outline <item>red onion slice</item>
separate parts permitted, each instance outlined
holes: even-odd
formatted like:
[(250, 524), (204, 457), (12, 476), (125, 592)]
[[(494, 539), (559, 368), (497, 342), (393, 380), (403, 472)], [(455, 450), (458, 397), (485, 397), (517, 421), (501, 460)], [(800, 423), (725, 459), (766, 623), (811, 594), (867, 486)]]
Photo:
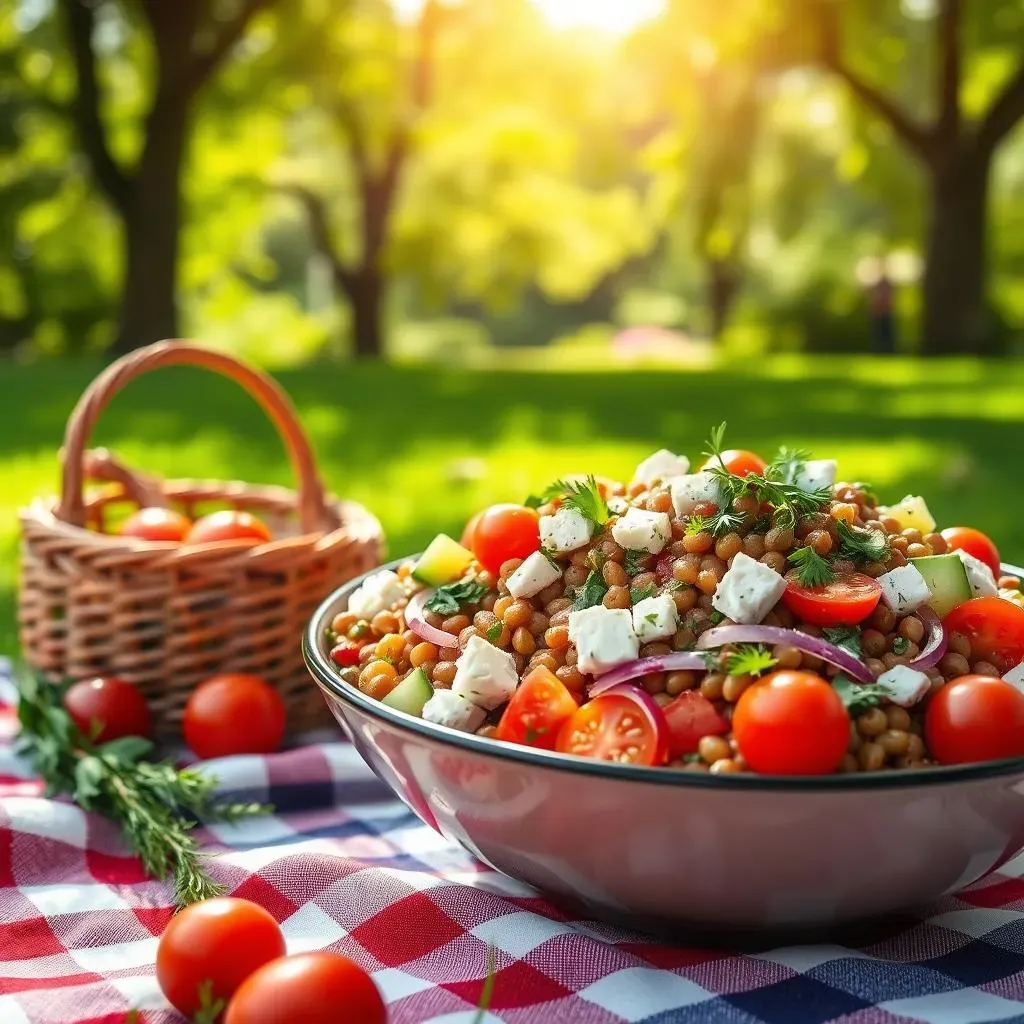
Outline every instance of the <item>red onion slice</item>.
[(934, 667), (945, 654), (948, 646), (948, 637), (941, 621), (935, 612), (927, 606), (923, 606), (916, 611), (916, 615), (924, 624), (927, 633), (923, 639), (921, 651), (917, 658), (910, 663), (909, 667), (916, 670), (921, 671)]
[(433, 626), (426, 622), (423, 616), (423, 609), (425, 604), (435, 592), (432, 588), (417, 592), (411, 597), (404, 611), (407, 627), (423, 639), (436, 645), (441, 648), (458, 648), (458, 636)]
[(707, 666), (703, 655), (693, 651), (688, 651), (643, 658), (620, 665), (597, 677), (588, 689), (589, 697), (596, 697), (621, 684), (651, 674), (664, 671), (705, 670)]
[(656, 738), (656, 752), (652, 763), (658, 765), (664, 764), (668, 760), (669, 742), (669, 728), (663, 712), (651, 695), (636, 686), (625, 684), (619, 684), (604, 691), (600, 696), (621, 696), (633, 701), (642, 712), (654, 730)]
[(794, 630), (773, 626), (751, 625), (728, 625), (714, 628), (705, 632), (698, 640), (698, 648), (709, 649), (732, 644), (744, 643), (767, 644), (785, 644), (836, 666), (856, 681), (865, 684), (874, 683), (874, 677), (863, 663), (850, 652), (829, 643), (821, 638), (807, 635)]

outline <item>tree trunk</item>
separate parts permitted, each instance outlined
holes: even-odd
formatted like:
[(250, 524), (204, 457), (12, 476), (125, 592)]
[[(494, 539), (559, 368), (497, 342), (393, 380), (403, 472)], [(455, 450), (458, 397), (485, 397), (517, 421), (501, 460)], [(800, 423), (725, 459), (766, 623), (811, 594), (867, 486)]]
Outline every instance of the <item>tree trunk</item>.
[(988, 159), (978, 158), (972, 161), (957, 161), (951, 169), (934, 172), (930, 182), (930, 219), (927, 231), (923, 294), (923, 318), (920, 350), (922, 355), (984, 354), (990, 351), (993, 334), (985, 290), (986, 276), (986, 221), (989, 165)]
[(125, 216), (125, 280), (118, 336), (112, 348), (121, 354), (162, 339), (178, 337), (178, 313), (176, 301), (176, 288), (181, 220), (181, 173), (185, 153), (189, 118), (189, 98), (179, 93), (175, 95), (169, 91), (157, 97), (147, 122), (145, 148), (133, 181), (131, 198)]
[(363, 266), (352, 278), (348, 291), (351, 314), (351, 330), (353, 341), (353, 354), (358, 358), (380, 359), (383, 354), (382, 319), (385, 288), (381, 274), (375, 267)]
[(740, 273), (738, 267), (730, 260), (709, 259), (706, 264), (707, 282), (707, 297), (710, 337), (715, 341), (719, 340), (727, 325), (740, 284)]

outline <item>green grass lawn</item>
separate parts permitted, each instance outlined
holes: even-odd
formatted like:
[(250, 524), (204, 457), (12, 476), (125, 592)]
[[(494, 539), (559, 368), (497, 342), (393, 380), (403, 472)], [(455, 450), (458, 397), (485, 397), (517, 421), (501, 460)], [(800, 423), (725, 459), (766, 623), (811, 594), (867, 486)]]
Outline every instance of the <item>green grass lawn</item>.
[[(518, 355), (514, 362), (458, 371), (436, 366), (323, 366), (279, 373), (313, 439), (328, 487), (368, 504), (382, 520), (395, 555), (415, 550), (439, 530), (458, 531), (469, 514), (485, 502), (517, 499), (563, 473), (581, 470), (628, 475), (638, 460), (660, 445), (697, 456), (712, 424), (729, 420), (728, 443), (771, 453), (783, 442), (841, 459), (841, 476), (871, 481), (884, 501), (923, 492), (941, 524), (970, 523), (989, 531), (1008, 558), (1024, 558), (1024, 365), (957, 362), (935, 366), (908, 360), (778, 358), (690, 371), (659, 368), (546, 369)], [(111, 447), (132, 465), (173, 476), (200, 476), (288, 483), (289, 469), (280, 444), (256, 407), (236, 386), (199, 371), (175, 369), (141, 379), (115, 400), (100, 424), (94, 443)], [(44, 363), (0, 368), (0, 651), (15, 647), (16, 510), (35, 495), (53, 493), (57, 484), (57, 453), (68, 413), (99, 364)]]

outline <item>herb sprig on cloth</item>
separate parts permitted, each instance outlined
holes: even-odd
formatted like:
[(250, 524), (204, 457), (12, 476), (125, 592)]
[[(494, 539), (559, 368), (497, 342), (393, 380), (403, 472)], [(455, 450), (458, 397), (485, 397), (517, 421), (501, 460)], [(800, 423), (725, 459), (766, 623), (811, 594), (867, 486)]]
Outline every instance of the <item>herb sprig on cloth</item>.
[(145, 873), (160, 881), (173, 874), (175, 900), (178, 908), (219, 894), (223, 890), (206, 871), (201, 853), (191, 832), (199, 820), (231, 822), (270, 811), (266, 805), (217, 801), (214, 793), (216, 778), (192, 769), (178, 770), (172, 763), (144, 761), (154, 746), (148, 739), (130, 736), (95, 745), (80, 733), (62, 704), (63, 688), (24, 673), (18, 680), (19, 695), (18, 716), (21, 727), (19, 751), (27, 756), (46, 784), (48, 796), (69, 795), (81, 808), (102, 814), (118, 823), (131, 850), (140, 857)]

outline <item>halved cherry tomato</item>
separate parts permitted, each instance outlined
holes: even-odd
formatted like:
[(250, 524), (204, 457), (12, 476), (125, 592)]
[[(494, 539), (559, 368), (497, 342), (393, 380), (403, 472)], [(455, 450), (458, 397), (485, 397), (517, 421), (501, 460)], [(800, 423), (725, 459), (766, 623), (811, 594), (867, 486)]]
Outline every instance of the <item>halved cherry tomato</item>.
[(729, 723), (706, 697), (695, 691), (685, 691), (662, 709), (669, 731), (669, 752), (672, 758), (696, 752), (701, 738), (708, 735), (723, 735), (729, 732)]
[[(721, 460), (728, 472), (735, 475), (744, 476), (751, 474), (762, 474), (767, 467), (767, 463), (758, 455), (750, 451), (729, 449), (721, 453)], [(706, 461), (701, 468), (706, 468), (710, 465), (719, 465), (718, 457)]]
[(101, 743), (127, 736), (149, 737), (151, 729), (150, 714), (145, 698), (134, 685), (115, 677), (102, 677), (73, 684), (64, 695), (64, 705), (79, 731), (85, 737), (96, 743)]
[(191, 544), (206, 543), (218, 541), (247, 539), (257, 542), (267, 542), (271, 540), (271, 532), (264, 522), (248, 512), (232, 510), (222, 510), (203, 517), (196, 521), (185, 540)]
[(264, 965), (247, 979), (230, 1001), (223, 1024), (364, 1024), (387, 1024), (387, 1010), (376, 984), (362, 967), (341, 954), (323, 951), (288, 956)]
[(557, 751), (623, 764), (658, 765), (665, 763), (667, 753), (667, 732), (662, 715), (649, 714), (635, 700), (623, 695), (610, 693), (595, 698), (579, 708), (563, 726), (557, 739)]
[(941, 535), (946, 542), (947, 547), (950, 551), (963, 550), (988, 565), (997, 579), (1002, 575), (1001, 568), (1001, 561), (997, 547), (991, 539), (981, 531), (970, 527), (951, 527), (942, 531)]
[(936, 692), (927, 706), (925, 718), (925, 738), (932, 756), (941, 764), (947, 765), (977, 762), (1024, 756), (1024, 693), (1004, 680), (980, 675), (965, 675), (952, 680)]
[(802, 586), (795, 571), (786, 575), (786, 589), (783, 594), (783, 601), (799, 620), (812, 624), (822, 626), (856, 625), (866, 619), (875, 609), (882, 595), (882, 589), (875, 579), (861, 573), (854, 573), (840, 577), (828, 584), (814, 588)]
[(200, 759), (240, 754), (270, 753), (277, 750), (284, 736), (286, 721), (285, 707), (279, 693), (259, 676), (239, 673), (226, 673), (208, 678), (194, 690), (186, 704), (183, 722), (185, 742)]
[(970, 641), (973, 658), (988, 661), (1004, 672), (1024, 659), (1024, 608), (994, 595), (970, 599), (949, 612), (942, 623), (948, 633), (960, 633)]
[(547, 749), (555, 749), (561, 727), (578, 710), (578, 705), (570, 690), (548, 669), (540, 665), (526, 676), (510, 700), (497, 727), (497, 739)]
[(814, 673), (798, 671), (779, 671), (754, 684), (745, 691), (736, 705), (732, 719), (733, 734), (744, 757), (754, 772), (783, 775), (822, 775), (834, 772), (842, 761), (849, 743), (850, 719), (840, 697), (824, 679)]
[(153, 541), (161, 541), (182, 542), (190, 531), (193, 524), (186, 516), (171, 509), (156, 507), (146, 507), (140, 509), (125, 520), (119, 531), (120, 535)]
[(483, 511), (474, 531), (471, 548), (478, 561), (490, 572), (497, 574), (504, 561), (516, 558), (523, 559), (540, 549), (539, 518), (535, 510), (523, 506), (511, 504), (497, 504)]

